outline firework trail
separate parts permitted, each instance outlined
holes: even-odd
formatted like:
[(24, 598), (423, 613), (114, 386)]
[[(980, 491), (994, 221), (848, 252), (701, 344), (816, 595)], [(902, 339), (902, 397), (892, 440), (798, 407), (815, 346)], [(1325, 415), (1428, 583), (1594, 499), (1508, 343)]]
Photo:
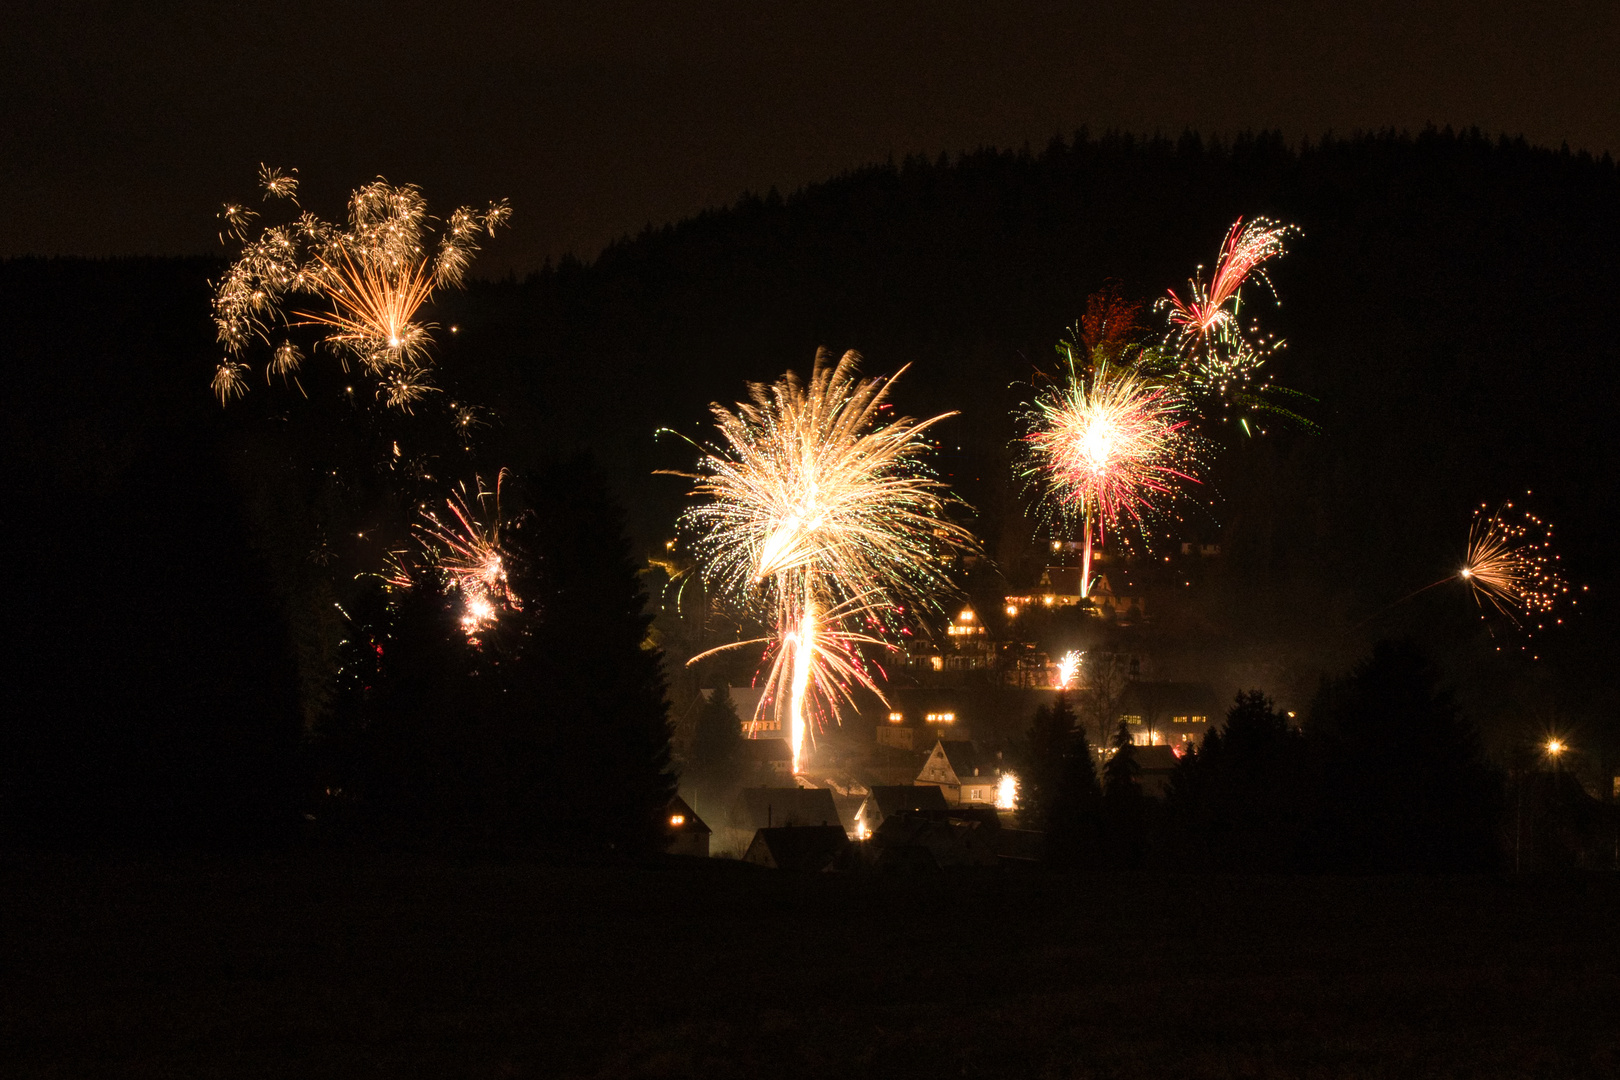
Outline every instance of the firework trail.
[[(434, 511), (424, 511), (417, 529), (435, 567), (463, 598), (462, 629), (475, 646), (480, 634), (492, 626), (502, 609), (522, 610), (522, 600), (512, 589), (508, 577), (507, 554), (501, 542), (504, 519), (501, 504), (501, 489), (507, 473), (502, 469), (493, 488), (485, 488), (476, 477), (472, 493), (462, 484), (446, 501), (447, 514), (442, 517)], [(414, 584), (408, 572), (399, 574), (404, 588)]]
[(925, 467), (928, 429), (953, 413), (922, 420), (885, 417), (888, 393), (897, 377), (858, 379), (859, 354), (848, 352), (835, 364), (825, 350), (819, 352), (808, 383), (790, 372), (771, 385), (751, 384), (747, 403), (711, 407), (721, 436), (701, 460), (694, 493), (707, 499), (681, 517), (706, 580), (772, 628), (766, 689), (759, 708), (771, 703), (790, 729), (795, 771), (801, 770), (812, 721), (835, 720), (857, 685), (881, 695), (861, 654), (861, 645), (885, 645), (879, 634), (899, 608), (927, 606), (950, 585), (945, 575), (950, 551), (974, 546), (969, 533), (944, 518), (947, 495)]
[(1197, 443), (1190, 430), (1191, 412), (1187, 399), (1173, 385), (1156, 381), (1140, 370), (1101, 363), (1084, 374), (1071, 365), (1069, 379), (1040, 395), (1026, 415), (1027, 476), (1043, 480), (1044, 496), (1063, 517), (1080, 520), (1084, 533), (1081, 596), (1089, 596), (1093, 533), (1100, 542), (1107, 530), (1128, 521), (1145, 534), (1144, 518), (1177, 495), (1183, 482), (1197, 482)]
[[(482, 236), (491, 235), (510, 218), (510, 206), (502, 199), (479, 211), (460, 207), (446, 219), (436, 242), (431, 236), (426, 201), (414, 185), (394, 186), (381, 179), (352, 192), (346, 225), (332, 224), (304, 211), (293, 222), (267, 227), (254, 239), (249, 232), (259, 213), (239, 204), (227, 204), (219, 214), (221, 242), (238, 241), (243, 248), (215, 289), (213, 312), (218, 340), (228, 355), (219, 363), (210, 386), (223, 405), (247, 392), (247, 366), (242, 357), (255, 342), (269, 343), (278, 335), (265, 375), (296, 381), (305, 353), (285, 335), (295, 326), (315, 326), (322, 342), (337, 353), (346, 371), (351, 360), (378, 381), (377, 396), (389, 406), (406, 412), (434, 390), (427, 354), (433, 326), (420, 320), (420, 310), (437, 288), (459, 285)], [(297, 202), (297, 174), (260, 165), (260, 184), (265, 198)], [(287, 311), (293, 296), (305, 296), (326, 303), (325, 311)]]

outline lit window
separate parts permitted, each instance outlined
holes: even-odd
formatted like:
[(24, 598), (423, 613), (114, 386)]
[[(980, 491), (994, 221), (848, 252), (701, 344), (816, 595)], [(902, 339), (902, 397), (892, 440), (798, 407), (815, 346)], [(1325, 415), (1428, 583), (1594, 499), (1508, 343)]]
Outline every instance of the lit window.
[(1142, 725), (1142, 718), (1138, 715), (1126, 715), (1121, 718), (1127, 725)]
[(670, 824), (673, 826), (680, 826), (684, 824), (685, 820), (684, 815), (679, 814), (675, 814), (670, 816)]
[(964, 609), (959, 616), (960, 621), (965, 622), (971, 622), (973, 619), (973, 614), (971, 610)]
[(891, 712), (889, 715), (889, 721), (892, 723), (900, 723), (903, 718), (901, 712)]

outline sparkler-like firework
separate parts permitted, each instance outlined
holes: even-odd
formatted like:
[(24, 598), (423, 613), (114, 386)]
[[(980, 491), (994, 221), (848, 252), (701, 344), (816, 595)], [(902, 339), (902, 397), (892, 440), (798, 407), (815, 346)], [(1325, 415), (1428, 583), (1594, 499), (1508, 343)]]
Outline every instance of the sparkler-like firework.
[[(418, 316), (435, 289), (460, 284), (481, 236), (491, 235), (510, 218), (510, 206), (502, 199), (480, 212), (464, 207), (451, 213), (435, 245), (429, 234), (427, 205), (414, 185), (394, 186), (381, 179), (352, 192), (346, 228), (326, 222), (306, 211), (291, 223), (267, 228), (251, 241), (247, 232), (259, 214), (238, 204), (227, 204), (220, 214), (222, 242), (228, 237), (242, 243), (243, 249), (216, 288), (213, 305), (217, 336), (227, 353), (217, 368), (211, 387), (223, 404), (247, 392), (243, 355), (253, 343), (302, 325), (323, 328), (322, 342), (338, 354), (346, 370), (351, 359), (378, 382), (378, 398), (405, 412), (434, 390), (427, 353), (433, 327)], [(305, 354), (288, 338), (275, 345), (265, 374), (295, 380)], [(298, 177), (261, 165), (260, 182), (265, 198), (297, 202)], [(285, 311), (290, 296), (305, 295), (327, 302), (326, 311)]]
[(1083, 652), (1070, 650), (1059, 659), (1056, 683), (1057, 689), (1064, 690), (1071, 688), (1079, 672)]
[(501, 488), (507, 473), (502, 469), (493, 488), (486, 488), (475, 478), (473, 493), (463, 485), (446, 500), (447, 517), (442, 517), (433, 511), (424, 511), (418, 529), (437, 569), (463, 597), (462, 627), (471, 642), (477, 644), (478, 636), (492, 625), (502, 609), (522, 610), (522, 599), (512, 590), (508, 576), (507, 557), (501, 538), (504, 521), (501, 505)]
[(1490, 513), (1485, 503), (1475, 510), (1463, 566), (1455, 576), (1469, 585), (1484, 618), (1487, 605), (1526, 633), (1546, 628), (1544, 620), (1552, 616), (1558, 602), (1571, 591), (1556, 565), (1560, 558), (1551, 550), (1552, 528), (1535, 515), (1518, 510), (1510, 500)]
[(1143, 518), (1177, 495), (1183, 482), (1197, 482), (1197, 444), (1190, 429), (1190, 403), (1173, 384), (1157, 381), (1136, 369), (1100, 363), (1088, 371), (1078, 370), (1071, 356), (1070, 378), (1039, 396), (1026, 416), (1029, 477), (1044, 479), (1043, 495), (1062, 517), (1080, 520), (1084, 533), (1081, 596), (1089, 596), (1092, 541), (1126, 520), (1145, 533)]
[(924, 468), (928, 429), (953, 413), (922, 420), (883, 417), (895, 377), (857, 378), (859, 355), (849, 351), (836, 364), (821, 350), (807, 383), (791, 372), (770, 385), (752, 384), (748, 403), (711, 407), (722, 438), (702, 459), (694, 493), (709, 499), (682, 515), (706, 579), (773, 628), (767, 652), (770, 666), (759, 710), (771, 705), (789, 723), (795, 771), (801, 770), (812, 720), (835, 720), (857, 685), (881, 695), (861, 653), (862, 645), (884, 646), (880, 633), (900, 606), (929, 606), (949, 585), (946, 575), (950, 551), (974, 546), (968, 532), (945, 518), (945, 487)]

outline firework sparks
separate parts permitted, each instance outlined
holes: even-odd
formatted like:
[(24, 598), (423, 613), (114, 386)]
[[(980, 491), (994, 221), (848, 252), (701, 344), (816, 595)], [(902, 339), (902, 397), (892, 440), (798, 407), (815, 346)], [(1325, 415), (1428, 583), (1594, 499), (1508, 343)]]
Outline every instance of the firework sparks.
[(694, 493), (709, 500), (683, 515), (706, 579), (774, 628), (765, 698), (789, 724), (796, 772), (803, 766), (806, 738), (814, 721), (835, 720), (855, 685), (880, 693), (859, 650), (863, 644), (885, 644), (876, 634), (897, 602), (927, 605), (948, 586), (944, 571), (950, 549), (973, 546), (969, 533), (944, 518), (945, 488), (924, 469), (928, 429), (951, 414), (922, 420), (883, 418), (893, 378), (858, 379), (859, 354), (847, 353), (835, 364), (821, 351), (807, 383), (791, 372), (770, 386), (753, 384), (750, 403), (712, 408), (723, 441), (704, 456)]
[(1271, 288), (1261, 264), (1285, 253), (1285, 241), (1297, 231), (1293, 226), (1279, 224), (1263, 217), (1254, 219), (1245, 227), (1241, 218), (1231, 227), (1223, 244), (1213, 277), (1207, 287), (1197, 275), (1189, 283), (1188, 299), (1184, 301), (1171, 289), (1168, 294), (1171, 325), (1187, 336), (1205, 336), (1236, 324), (1237, 300), (1242, 283), (1252, 274)]
[[(1168, 325), (1162, 350), (1177, 380), (1197, 396), (1219, 400), (1223, 414), (1235, 407), (1245, 413), (1267, 414), (1299, 426), (1310, 427), (1308, 421), (1280, 404), (1278, 398), (1301, 396), (1274, 386), (1261, 372), (1270, 357), (1284, 347), (1284, 342), (1253, 324), (1245, 329), (1240, 320), (1241, 286), (1250, 276), (1262, 282), (1275, 300), (1277, 294), (1261, 264), (1286, 254), (1286, 242), (1300, 231), (1294, 227), (1258, 217), (1245, 225), (1241, 218), (1231, 226), (1221, 249), (1214, 275), (1206, 287), (1199, 273), (1190, 280), (1185, 301), (1172, 289), (1158, 306), (1167, 313)], [(1240, 421), (1246, 433), (1253, 434), (1247, 415)]]
[[(248, 236), (258, 212), (230, 203), (219, 214), (222, 243), (228, 238), (241, 242), (242, 250), (215, 289), (213, 309), (218, 339), (228, 353), (213, 382), (222, 403), (247, 391), (239, 372), (244, 352), (257, 341), (269, 341), (274, 328), (317, 327), (322, 342), (338, 353), (346, 371), (351, 358), (380, 383), (377, 397), (390, 407), (409, 412), (432, 388), (427, 358), (434, 327), (418, 317), (436, 289), (460, 284), (482, 238), (509, 221), (511, 208), (503, 199), (478, 212), (465, 206), (451, 213), (432, 251), (426, 200), (414, 185), (394, 186), (380, 179), (351, 193), (347, 226), (333, 225), (305, 211), (291, 224), (268, 227), (255, 239)], [(297, 200), (297, 173), (260, 165), (260, 183), (265, 199)], [(276, 347), (265, 374), (288, 376), (297, 371), (304, 354), (288, 339)], [(311, 296), (328, 304), (326, 311), (284, 311), (294, 295)]]
[(493, 624), (502, 609), (522, 611), (522, 600), (511, 588), (501, 535), (504, 523), (501, 505), (501, 488), (507, 473), (502, 469), (493, 488), (486, 488), (476, 479), (473, 494), (463, 485), (446, 500), (447, 517), (429, 511), (423, 513), (423, 523), (418, 525), (426, 547), (435, 554), (434, 564), (465, 600), (461, 626), (475, 645), (479, 634)]
[(1085, 532), (1081, 595), (1089, 595), (1090, 569), (1094, 528), (1098, 539), (1127, 519), (1144, 533), (1143, 518), (1160, 502), (1175, 496), (1182, 481), (1196, 482), (1195, 443), (1190, 432), (1188, 402), (1171, 386), (1153, 381), (1138, 370), (1103, 364), (1085, 374), (1072, 371), (1069, 379), (1039, 397), (1026, 419), (1030, 431), (1025, 437), (1030, 459), (1029, 473), (1046, 479), (1046, 496), (1064, 516), (1079, 519)]
[(1061, 690), (1072, 688), (1079, 671), (1082, 658), (1084, 654), (1080, 651), (1071, 650), (1067, 652), (1058, 660), (1057, 668), (1056, 687)]
[(1468, 584), (1484, 616), (1487, 604), (1524, 632), (1543, 629), (1559, 601), (1569, 593), (1569, 586), (1558, 571), (1559, 557), (1551, 551), (1552, 528), (1535, 515), (1516, 509), (1511, 500), (1491, 512), (1484, 503), (1476, 511), (1471, 525), (1464, 564), (1456, 576)]
[(1013, 773), (1003, 773), (999, 779), (995, 801), (996, 810), (1009, 811), (1013, 810), (1017, 807), (1018, 779)]

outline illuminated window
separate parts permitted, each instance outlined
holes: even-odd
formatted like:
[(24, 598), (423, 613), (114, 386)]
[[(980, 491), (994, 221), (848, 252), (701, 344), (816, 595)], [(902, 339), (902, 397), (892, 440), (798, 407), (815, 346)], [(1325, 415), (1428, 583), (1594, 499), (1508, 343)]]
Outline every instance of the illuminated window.
[(680, 826), (684, 824), (685, 820), (684, 815), (679, 814), (675, 814), (670, 816), (670, 824), (673, 826)]
[(899, 712), (891, 712), (889, 715), (889, 721), (892, 723), (900, 723), (903, 718), (902, 714)]
[(1138, 715), (1126, 715), (1122, 717), (1123, 722), (1129, 725), (1142, 725), (1142, 718)]
[(1202, 715), (1194, 715), (1190, 717), (1190, 722), (1195, 723), (1207, 723), (1207, 717)]
[(942, 671), (944, 666), (943, 657), (939, 656), (933, 656), (931, 659), (931, 666), (934, 671)]
[(1191, 718), (1188, 716), (1180, 715), (1178, 716), (1173, 716), (1172, 719), (1174, 723), (1188, 723)]

